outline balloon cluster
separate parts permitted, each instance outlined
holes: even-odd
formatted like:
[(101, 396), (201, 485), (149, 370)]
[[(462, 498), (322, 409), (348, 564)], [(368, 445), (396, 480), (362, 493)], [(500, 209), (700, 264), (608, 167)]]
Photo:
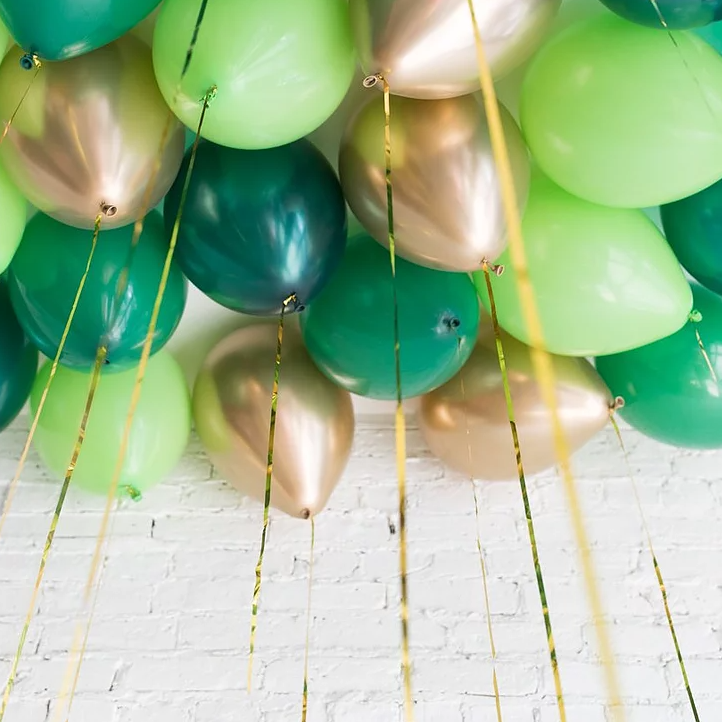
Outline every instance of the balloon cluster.
[[(220, 305), (249, 316), (275, 318), (298, 314), (287, 327), (278, 414), (273, 503), (288, 514), (305, 518), (322, 511), (349, 458), (354, 428), (351, 393), (378, 399), (397, 398), (394, 346), (399, 340), (401, 396), (421, 397), (420, 424), (431, 450), (453, 467), (482, 479), (511, 479), (517, 470), (495, 340), (486, 312), (492, 308), (484, 271), (494, 262), (506, 270), (491, 280), (526, 470), (538, 471), (554, 464), (551, 418), (531, 366), (532, 350), (517, 291), (518, 270), (508, 252), (502, 188), (479, 84), (478, 51), (467, 0), (363, 0), (165, 1), (156, 16), (157, 0), (0, 0), (0, 16), (15, 42), (0, 66), (0, 214), (0, 370), (0, 429), (8, 424), (30, 396), (31, 411), (43, 406), (35, 441), (42, 459), (61, 475), (72, 453), (98, 348), (107, 352), (75, 483), (101, 493), (109, 488), (147, 331), (153, 323), (152, 350), (119, 484), (133, 495), (161, 479), (182, 455), (193, 419), (212, 460), (235, 486), (262, 499), (277, 342), (276, 322), (252, 322), (224, 339), (209, 355), (190, 396), (178, 365), (163, 348), (176, 329), (185, 307), (187, 280)], [(529, 273), (556, 381), (559, 416), (572, 448), (579, 448), (604, 426), (623, 396), (622, 416), (651, 437), (682, 446), (722, 447), (722, 244), (722, 56), (696, 32), (720, 18), (722, 3), (708, 0), (590, 0), (571, 24), (559, 0), (475, 0), (476, 22), (499, 94), (519, 97), (519, 107), (500, 111), (518, 201)], [(389, 261), (388, 180), (394, 195), (395, 273)], [(150, 15), (155, 22), (151, 46), (132, 28)], [(52, 359), (61, 347), (59, 369), (46, 364), (36, 376), (38, 350)], [(662, 229), (640, 209), (661, 205)], [(198, 130), (199, 139), (185, 151), (185, 127)], [(169, 273), (161, 305), (153, 308), (164, 271)], [(391, 92), (389, 116), (384, 98), (374, 83)], [(349, 208), (361, 232), (349, 234)], [(690, 285), (680, 264), (701, 284)], [(38, 211), (26, 224), (27, 203)]]

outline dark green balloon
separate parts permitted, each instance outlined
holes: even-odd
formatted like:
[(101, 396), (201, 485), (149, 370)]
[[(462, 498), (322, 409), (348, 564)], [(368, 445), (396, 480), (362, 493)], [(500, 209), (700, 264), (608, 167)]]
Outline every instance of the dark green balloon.
[(660, 213), (666, 237), (675, 254), (682, 265), (699, 283), (718, 293), (722, 293), (722, 180), (689, 197), (660, 207)]
[[(340, 262), (346, 245), (347, 229), (346, 207), (339, 181), (327, 160), (309, 141), (302, 140), (291, 144), (264, 150), (238, 150), (203, 141), (199, 147), (178, 237), (177, 258), (189, 280), (217, 303), (245, 314), (266, 316), (280, 313), (284, 300), (295, 293), (301, 308), (316, 297)], [(175, 221), (190, 154), (187, 154), (177, 180), (167, 195), (164, 208), (165, 223), (169, 234)]]
[(713, 377), (700, 349), (695, 334), (698, 329), (717, 378), (722, 382), (722, 298), (695, 283), (693, 287), (695, 309), (701, 313), (702, 319), (699, 323), (690, 320), (680, 331), (655, 343), (622, 353), (596, 358), (596, 368), (615, 396), (623, 397), (626, 405), (620, 412), (623, 419), (649, 437), (671, 445), (690, 448), (722, 448), (722, 387)]
[(20, 48), (45, 60), (64, 60), (84, 54), (118, 39), (152, 12), (161, 0), (31, 0), (0, 0), (0, 18)]
[(24, 333), (15, 316), (10, 300), (7, 284), (4, 277), (0, 277), (0, 430), (6, 428), (22, 409), (30, 393), (38, 366), (38, 352)]
[[(61, 359), (62, 365), (87, 371), (93, 366), (98, 346), (104, 342), (108, 348), (108, 370), (124, 370), (138, 363), (147, 332), (168, 248), (168, 242), (160, 214), (152, 212), (145, 219), (143, 234), (132, 256), (127, 287), (115, 314), (114, 303), (119, 275), (128, 262), (134, 225), (100, 232), (96, 251)], [(38, 348), (51, 359), (55, 356), (91, 249), (92, 231), (70, 227), (39, 213), (29, 222), (9, 270), (9, 285), (12, 303), (22, 327)], [(178, 325), (185, 306), (187, 286), (181, 271), (174, 261), (158, 318), (152, 351), (156, 352), (168, 341)]]
[[(365, 234), (350, 240), (341, 265), (320, 295), (301, 316), (301, 327), (306, 345), (315, 363), (334, 382), (356, 394), (379, 399), (394, 399), (396, 395), (394, 347), (392, 278), (388, 251)], [(468, 275), (428, 269), (397, 258), (396, 263), (400, 345), (402, 396), (408, 398), (426, 393), (449, 380), (467, 360), (475, 344), (479, 321), (479, 303), (473, 283)]]
[(678, 30), (694, 28), (708, 25), (722, 19), (722, 0), (602, 0), (603, 4), (611, 10), (626, 20), (652, 28)]

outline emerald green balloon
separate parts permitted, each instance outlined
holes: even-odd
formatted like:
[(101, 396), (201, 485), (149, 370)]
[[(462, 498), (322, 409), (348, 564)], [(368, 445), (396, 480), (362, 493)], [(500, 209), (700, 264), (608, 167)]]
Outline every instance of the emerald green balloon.
[[(300, 317), (304, 341), (314, 361), (324, 374), (340, 386), (356, 394), (379, 399), (394, 399), (396, 395), (392, 279), (389, 252), (364, 233), (350, 240), (341, 265), (320, 294)], [(473, 285), (467, 275), (432, 270), (396, 258), (396, 283), (398, 302), (402, 397), (407, 398), (424, 394), (449, 380), (467, 360), (475, 344), (479, 321), (479, 304)]]
[(25, 52), (33, 54), (44, 60), (64, 60), (84, 54), (118, 39), (152, 12), (161, 0), (31, 0), (0, 0), (0, 18), (7, 27), (16, 42)]
[[(186, 449), (191, 425), (190, 396), (181, 368), (167, 352), (162, 351), (149, 360), (132, 426), (118, 488), (119, 494), (135, 496), (159, 482), (172, 471)], [(98, 494), (108, 494), (119, 453), (137, 369), (114, 374), (102, 372), (88, 421), (85, 438), (72, 481), (73, 486)], [(48, 394), (34, 439), (35, 447), (44, 463), (58, 479), (63, 479), (75, 445), (90, 383), (90, 374), (59, 367)], [(30, 399), (32, 414), (36, 411), (50, 372), (50, 362), (39, 371)]]
[[(107, 345), (107, 370), (122, 370), (138, 364), (147, 333), (168, 248), (168, 242), (161, 215), (154, 211), (146, 217), (142, 236), (132, 256), (125, 292), (116, 307), (115, 300), (119, 277), (129, 260), (134, 225), (100, 232), (96, 250), (61, 359), (63, 365), (83, 370), (92, 369), (99, 344)], [(51, 359), (55, 356), (81, 279), (85, 270), (92, 243), (92, 231), (67, 226), (42, 214), (37, 214), (28, 224), (9, 271), (9, 284), (12, 302), (22, 327), (38, 348)], [(179, 267), (173, 262), (157, 323), (153, 346), (154, 353), (165, 344), (177, 327), (185, 306), (187, 285)]]
[(666, 203), (691, 195), (722, 178), (722, 57), (692, 32), (662, 32), (630, 23), (607, 13), (575, 25), (550, 40), (531, 63), (523, 85), (520, 111), (522, 128), (532, 154), (545, 174), (572, 194), (603, 205), (630, 208), (641, 208)]
[[(658, 228), (642, 211), (603, 207), (572, 196), (537, 173), (533, 178), (522, 226), (530, 279), (543, 329), (546, 348), (552, 353), (570, 356), (586, 356), (616, 353), (655, 341), (677, 331), (685, 323), (691, 307), (692, 295), (681, 268)], [(505, 267), (504, 273), (492, 281), (500, 325), (513, 336), (527, 344), (531, 342), (518, 296), (518, 280), (507, 249), (497, 261)], [(476, 272), (474, 277), (483, 305), (490, 307), (483, 272)]]
[(178, 85), (198, 16), (199, 0), (165, 0), (159, 16), (153, 42), (153, 58), (158, 84), (166, 100), (178, 117), (188, 126), (195, 129), (199, 119), (203, 97), (212, 86), (217, 86), (217, 94), (208, 109), (202, 132), (204, 137), (220, 145), (248, 149), (270, 148), (297, 140), (322, 125), (342, 102), (354, 74), (355, 58), (347, 1), (340, 0), (214, 0), (207, 5), (191, 62), (178, 94)]
[[(624, 398), (625, 406), (619, 412), (624, 420), (646, 435), (663, 443), (690, 448), (722, 448), (722, 393), (718, 379), (722, 379), (722, 298), (696, 284), (693, 288), (695, 310), (700, 311), (701, 322), (690, 321), (676, 333), (655, 343), (620, 354), (596, 358), (597, 370), (614, 394)], [(714, 371), (715, 379), (698, 345), (695, 330), (699, 332)]]
[(7, 427), (18, 414), (26, 402), (35, 378), (38, 364), (38, 352), (24, 333), (17, 320), (11, 305), (5, 277), (0, 276), (0, 431)]
[(21, 240), (25, 226), (27, 214), (27, 203), (24, 197), (11, 181), (4, 168), (0, 165), (0, 223), (0, 273), (4, 272), (9, 265)]

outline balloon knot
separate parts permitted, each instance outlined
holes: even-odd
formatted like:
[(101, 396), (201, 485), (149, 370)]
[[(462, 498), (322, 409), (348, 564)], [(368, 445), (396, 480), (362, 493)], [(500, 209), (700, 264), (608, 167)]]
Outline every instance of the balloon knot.
[(132, 501), (137, 502), (142, 501), (142, 493), (135, 487), (131, 485), (125, 485), (122, 490), (130, 497)]
[(505, 270), (504, 266), (500, 264), (498, 265), (489, 263), (486, 259), (482, 259), (482, 270), (485, 272), (490, 272), (499, 277), (503, 274)]
[(216, 98), (217, 94), (217, 85), (212, 85), (207, 91), (201, 101), (203, 104), (208, 105)]
[(626, 403), (623, 397), (617, 396), (610, 405), (610, 411), (613, 413), (623, 408)]
[(307, 520), (311, 517), (311, 513), (309, 509), (305, 508), (301, 510), (300, 515), (302, 519)]
[(296, 294), (292, 292), (283, 302), (283, 306), (284, 310), (290, 310), (293, 312), (300, 312), (305, 310), (305, 305), (300, 303)]
[(102, 214), (109, 218), (111, 218), (117, 214), (118, 210), (117, 206), (107, 203), (104, 201), (100, 203), (100, 207)]
[(694, 323), (698, 323), (702, 321), (703, 317), (700, 311), (693, 309), (689, 315), (689, 321)]
[(21, 67), (25, 70), (31, 70), (34, 68), (40, 68), (42, 64), (40, 60), (36, 54), (32, 53), (26, 53), (21, 56), (19, 63)]
[(383, 81), (383, 77), (380, 73), (376, 73), (365, 77), (363, 80), (363, 87), (369, 89), (375, 87), (378, 83)]

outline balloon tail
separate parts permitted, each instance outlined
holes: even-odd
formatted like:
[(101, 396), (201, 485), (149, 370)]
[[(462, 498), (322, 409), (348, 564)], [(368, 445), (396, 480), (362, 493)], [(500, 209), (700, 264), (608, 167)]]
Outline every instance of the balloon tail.
[(44, 387), (35, 413), (15, 472), (9, 486), (0, 520), (0, 536), (10, 510), (18, 484), (30, 450), (31, 444), (38, 426), (40, 418), (46, 402), (49, 391), (56, 374), (64, 349), (91, 266), (97, 245), (103, 215), (99, 213), (95, 220), (95, 224), (91, 243), (91, 247), (83, 274), (81, 278), (54, 358), (50, 370), (47, 382)]
[[(98, 572), (108, 531), (113, 503), (117, 496), (135, 414), (140, 398), (144, 377), (150, 357), (157, 324), (171, 268), (180, 228), (181, 222), (206, 112), (216, 93), (216, 86), (211, 86), (203, 98), (203, 104), (194, 142), (192, 147), (187, 170), (163, 268), (147, 332), (145, 337), (127, 414), (118, 454), (107, 496), (103, 515), (84, 592), (84, 604), (86, 608), (91, 602), (91, 597), (96, 581), (99, 588)], [(84, 657), (85, 641), (74, 663), (77, 650), (77, 641), (81, 635), (77, 634), (73, 652), (70, 657), (64, 679), (75, 679), (68, 705), (72, 706), (75, 688)], [(87, 642), (93, 618), (92, 612), (88, 617), (84, 638)], [(131, 488), (130, 494), (131, 498), (137, 497), (137, 490)], [(74, 674), (70, 674), (70, 667), (75, 663), (76, 667)], [(64, 685), (61, 698), (65, 696), (68, 687)]]
[(255, 581), (252, 600), (247, 687), (249, 694), (252, 689), (253, 664), (258, 618), (258, 611), (262, 580), (262, 570), (265, 553), (270, 516), (270, 509), (273, 471), (275, 435), (283, 341), (285, 313), (289, 305), (297, 305), (298, 301), (295, 294), (291, 294), (283, 303), (278, 323), (276, 349), (272, 390), (268, 442), (262, 532), (258, 559), (255, 569)]
[(307, 598), (307, 620), (304, 659), (304, 668), (301, 722), (306, 722), (307, 718), (308, 702), (308, 692), (310, 635), (312, 615), (312, 598), (313, 576), (315, 548), (315, 520), (313, 516), (310, 517), (311, 527), (311, 534), (309, 564), (308, 589)]
[[(479, 506), (476, 485), (473, 477), (470, 473), (469, 480), (472, 488), (474, 504), (476, 531), (476, 544), (480, 566), (482, 580), (486, 619), (492, 665), (492, 681), (496, 708), (497, 722), (503, 722), (497, 671), (497, 653), (493, 630), (486, 564), (481, 539)], [(466, 407), (466, 392), (462, 370), (459, 376), (463, 406), (465, 410), (465, 421), (467, 444), (467, 455), (470, 469), (472, 464), (472, 454), (471, 435)], [(459, 351), (461, 348), (461, 337), (458, 337)]]
[(550, 355), (545, 349), (543, 329), (529, 275), (521, 223), (521, 215), (518, 204), (512, 169), (491, 70), (486, 58), (484, 47), (472, 0), (467, 1), (474, 33), (481, 86), (493, 153), (499, 178), (511, 261), (518, 280), (518, 292), (524, 321), (529, 333), (533, 368), (546, 406), (550, 414), (556, 454), (567, 499), (573, 528), (579, 552), (604, 672), (608, 698), (614, 721), (623, 722), (626, 716), (622, 705), (620, 687), (610, 638), (603, 612), (603, 606), (582, 511), (571, 466), (571, 454), (559, 413), (555, 389), (554, 370)]
[(28, 95), (42, 67), (42, 63), (36, 54), (24, 54), (21, 59), (21, 65), (25, 70), (35, 69), (18, 103), (12, 112), (9, 119), (5, 123), (2, 133), (0, 135), (0, 145), (4, 141), (17, 115)]
[(657, 558), (635, 477), (626, 447), (624, 443), (620, 428), (614, 415), (616, 410), (624, 406), (624, 400), (619, 396), (610, 409), (610, 419), (627, 467), (627, 474), (630, 481), (645, 535), (664, 609), (666, 618), (691, 709), (695, 722), (700, 722), (699, 716), (688, 676), (684, 659), (675, 628), (670, 608), (665, 584)]
[(9, 676), (6, 685), (0, 710), (0, 722), (3, 720), (14, 684), (16, 680), (17, 672), (28, 632), (34, 613), (43, 579), (47, 562), (53, 543), (56, 531), (67, 494), (85, 438), (87, 425), (100, 378), (100, 373), (107, 355), (107, 350), (106, 346), (100, 346), (97, 352), (84, 409), (76, 441), (70, 461), (67, 467), (64, 479), (46, 539), (35, 583)]
[(689, 321), (695, 324), (694, 331), (698, 346), (709, 371), (711, 377), (715, 384), (718, 384), (718, 377), (702, 339), (696, 324), (700, 323), (703, 319), (702, 315), (698, 310), (693, 310), (689, 316)]
[(501, 374), (510, 428), (515, 451), (518, 476), (523, 503), (539, 596), (541, 604), (547, 638), (549, 654), (560, 720), (566, 722), (566, 710), (551, 619), (536, 537), (532, 511), (524, 472), (522, 454), (518, 433), (505, 356), (491, 280), (490, 271), (500, 274), (504, 267), (490, 265), (484, 261), (483, 270), (490, 303), (490, 312), (496, 346), (497, 356)]

